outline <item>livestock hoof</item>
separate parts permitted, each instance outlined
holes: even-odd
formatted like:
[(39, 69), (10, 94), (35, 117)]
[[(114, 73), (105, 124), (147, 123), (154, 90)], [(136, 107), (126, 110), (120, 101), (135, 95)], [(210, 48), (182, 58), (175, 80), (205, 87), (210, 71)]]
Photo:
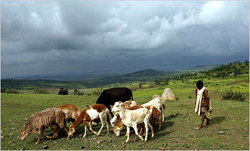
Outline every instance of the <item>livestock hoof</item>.
[(152, 137), (154, 137), (154, 134), (152, 134)]
[(49, 136), (45, 136), (49, 139), (53, 139), (55, 137)]
[(55, 134), (54, 133), (53, 138), (55, 138), (59, 135), (57, 134)]
[(93, 127), (94, 126), (98, 125), (98, 123), (94, 122), (92, 122)]
[(40, 141), (37, 141), (36, 144), (39, 144)]
[(126, 140), (125, 143), (128, 143), (130, 141)]

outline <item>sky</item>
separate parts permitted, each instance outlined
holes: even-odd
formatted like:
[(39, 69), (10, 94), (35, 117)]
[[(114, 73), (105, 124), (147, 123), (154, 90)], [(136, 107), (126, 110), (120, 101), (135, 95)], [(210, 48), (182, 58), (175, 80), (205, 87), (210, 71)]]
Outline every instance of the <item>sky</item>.
[(149, 1), (77, 1), (72, 2), (62, 1), (31, 2), (23, 1), (1, 1), (1, 74), (2, 78), (8, 78), (21, 76), (67, 74), (73, 74), (103, 72), (114, 72), (125, 73), (150, 68), (158, 70), (170, 70), (187, 68), (197, 65), (222, 64), (228, 63), (232, 61), (249, 59), (249, 1), (192, 1)]

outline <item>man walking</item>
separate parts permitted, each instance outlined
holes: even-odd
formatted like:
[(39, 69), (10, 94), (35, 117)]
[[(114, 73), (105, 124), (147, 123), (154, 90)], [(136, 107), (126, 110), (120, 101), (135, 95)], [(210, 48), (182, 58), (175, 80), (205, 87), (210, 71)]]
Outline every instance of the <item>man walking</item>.
[(199, 127), (196, 127), (197, 130), (201, 129), (203, 126), (204, 121), (206, 118), (206, 125), (209, 125), (209, 121), (211, 121), (207, 118), (206, 113), (207, 112), (209, 112), (210, 114), (211, 111), (209, 98), (208, 91), (206, 87), (203, 87), (203, 83), (200, 79), (196, 84), (195, 95), (197, 98), (197, 99), (195, 103), (195, 113), (201, 116), (201, 123)]

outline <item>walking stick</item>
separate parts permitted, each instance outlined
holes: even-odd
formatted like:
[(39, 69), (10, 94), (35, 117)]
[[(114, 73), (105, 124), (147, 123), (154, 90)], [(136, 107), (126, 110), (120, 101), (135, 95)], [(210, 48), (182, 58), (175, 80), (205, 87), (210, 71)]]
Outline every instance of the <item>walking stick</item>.
[(195, 106), (192, 107), (192, 108), (183, 118), (187, 117), (193, 110)]

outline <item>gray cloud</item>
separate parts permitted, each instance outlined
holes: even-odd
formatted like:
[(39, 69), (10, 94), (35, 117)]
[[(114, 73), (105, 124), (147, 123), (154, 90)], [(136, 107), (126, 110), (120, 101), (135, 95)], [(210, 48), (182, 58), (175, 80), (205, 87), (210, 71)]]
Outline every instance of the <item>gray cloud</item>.
[(249, 53), (249, 7), (248, 2), (241, 1), (235, 2), (212, 1), (202, 2), (172, 2), (168, 1), (164, 2), (114, 2), (92, 2), (88, 1), (78, 2), (13, 2), (2, 2), (2, 76), (6, 77), (36, 74), (50, 74), (60, 72), (71, 73), (97, 71), (101, 70), (123, 72), (146, 68), (153, 68), (162, 70), (187, 67), (200, 64), (211, 64), (226, 63), (230, 61), (248, 59)]

